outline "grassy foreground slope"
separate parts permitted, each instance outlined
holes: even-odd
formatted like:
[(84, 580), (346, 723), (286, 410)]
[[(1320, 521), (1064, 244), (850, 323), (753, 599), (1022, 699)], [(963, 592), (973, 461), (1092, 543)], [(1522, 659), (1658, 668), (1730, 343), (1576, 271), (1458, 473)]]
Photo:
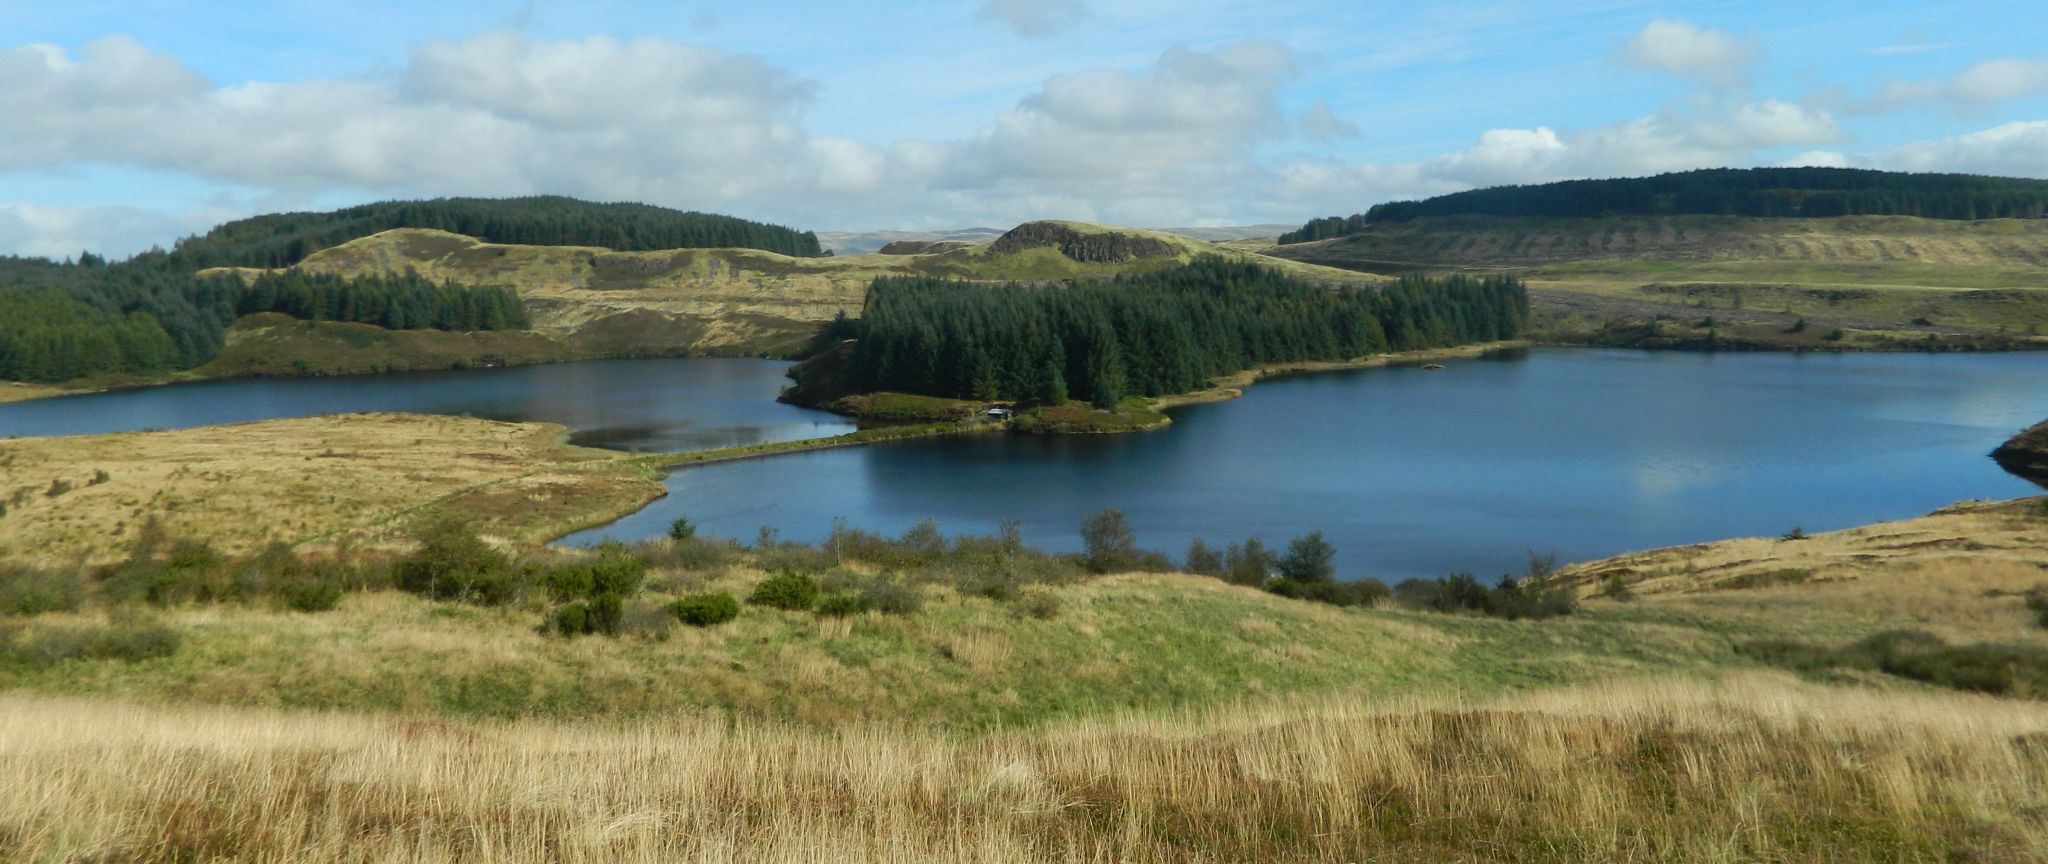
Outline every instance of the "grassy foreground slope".
[[(1073, 566), (1015, 552), (951, 552), (901, 570), (831, 548), (657, 542), (632, 551), (651, 566), (612, 636), (552, 636), (544, 578), (497, 607), (437, 601), (391, 589), (374, 568), (390, 529), (431, 510), (466, 511), (498, 538), (533, 540), (655, 488), (636, 460), (562, 448), (552, 427), (370, 415), (163, 433), (0, 443), (8, 483), (36, 497), (0, 520), (19, 563), (50, 563), (43, 584), (92, 585), (66, 561), (120, 550), (136, 510), (162, 506), (167, 530), (246, 550), (268, 537), (328, 550), (337, 531), (368, 539), (335, 607), (307, 613), (257, 599), (114, 606), (99, 587), (57, 610), (0, 615), (0, 858), (27, 860), (1439, 861), (2034, 860), (2048, 854), (2048, 690), (2034, 665), (1999, 699), (1874, 664), (1785, 664), (1782, 647), (1794, 641), (1831, 651), (1908, 627), (1956, 644), (1995, 643), (2019, 664), (2048, 655), (2028, 594), (2048, 580), (2048, 503), (2036, 498), (1803, 540), (1745, 541), (1635, 555), (1567, 570), (1589, 595), (1578, 614), (1538, 621), (1307, 603), (1206, 577), (1161, 573), (1082, 574)], [(708, 590), (746, 597), (777, 572), (810, 572), (824, 586), (889, 587), (894, 605), (836, 615), (747, 604), (723, 625), (684, 627), (666, 605)], [(93, 634), (156, 634), (117, 653), (95, 652)], [(540, 568), (565, 558), (515, 541), (506, 545)], [(906, 537), (888, 555), (926, 555)], [(29, 574), (3, 567), (0, 590)]]
[(200, 708), (156, 708), (21, 695), (0, 696), (0, 848), (26, 860), (554, 861), (1197, 862), (1264, 861), (2026, 861), (2048, 856), (2039, 814), (2048, 801), (2048, 716), (2036, 705), (1941, 694), (1885, 694), (1746, 675), (1709, 684), (1625, 683), (1481, 701), (1332, 699), (1291, 706), (1085, 721), (972, 739), (865, 724), (817, 731), (683, 718), (620, 724), (570, 725), (538, 721), (448, 723), (417, 718)]

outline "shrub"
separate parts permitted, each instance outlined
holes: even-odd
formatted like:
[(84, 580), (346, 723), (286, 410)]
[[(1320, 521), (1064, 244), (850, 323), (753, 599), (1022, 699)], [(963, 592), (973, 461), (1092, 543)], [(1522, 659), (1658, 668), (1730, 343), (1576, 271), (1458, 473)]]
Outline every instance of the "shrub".
[(728, 593), (719, 592), (686, 595), (669, 604), (668, 610), (678, 620), (685, 624), (696, 627), (707, 627), (733, 620), (738, 616), (740, 609), (739, 602)]
[(77, 570), (44, 571), (26, 568), (11, 568), (0, 572), (0, 615), (32, 616), (48, 612), (76, 610), (85, 598), (86, 585)]
[(980, 566), (957, 568), (953, 574), (955, 589), (965, 596), (980, 597), (1002, 602), (1015, 599), (1024, 587), (1025, 579), (1013, 569), (993, 564)]
[(788, 610), (808, 610), (817, 602), (818, 587), (814, 579), (807, 575), (791, 572), (783, 572), (760, 583), (747, 599), (750, 604)]
[(677, 518), (670, 523), (668, 535), (673, 542), (684, 543), (695, 539), (697, 531), (696, 527), (688, 518)]
[(467, 524), (455, 519), (442, 519), (427, 523), (416, 535), (421, 547), (398, 562), (394, 575), (401, 590), (442, 600), (493, 606), (510, 602), (517, 593), (520, 575), (510, 560), (483, 541)]
[(590, 619), (588, 607), (582, 601), (561, 606), (555, 609), (551, 616), (550, 621), (553, 631), (562, 636), (580, 636), (590, 632)]
[(267, 586), (270, 593), (285, 607), (295, 611), (311, 613), (329, 611), (338, 606), (344, 591), (341, 579), (334, 576), (333, 567), (317, 567), (305, 571), (274, 579)]
[(118, 617), (103, 624), (69, 624), (47, 627), (21, 628), (10, 637), (0, 640), (0, 653), (12, 660), (36, 666), (45, 666), (77, 660), (108, 660), (132, 662), (170, 656), (180, 647), (181, 638), (178, 632), (147, 618)]
[(665, 543), (645, 543), (635, 546), (631, 552), (649, 567), (674, 569), (700, 573), (722, 569), (730, 564), (739, 554), (738, 544), (733, 540), (694, 538), (688, 540)]
[(1344, 607), (1370, 607), (1386, 600), (1392, 592), (1385, 584), (1373, 579), (1363, 579), (1355, 582), (1309, 581), (1280, 577), (1267, 584), (1266, 590), (1280, 596)]
[(2036, 587), (2026, 594), (2024, 601), (2028, 609), (2034, 613), (2036, 625), (2042, 628), (2048, 628), (2048, 587)]
[(867, 606), (862, 594), (853, 592), (839, 592), (824, 596), (817, 602), (814, 612), (821, 617), (846, 617), (859, 614), (867, 610)]
[(1619, 574), (1612, 574), (1604, 580), (1597, 595), (1618, 602), (1630, 602), (1635, 598), (1631, 587), (1625, 578)]
[(667, 638), (677, 621), (666, 604), (639, 601), (626, 603), (618, 635), (660, 640)]
[(867, 607), (885, 614), (908, 616), (920, 611), (924, 602), (924, 596), (917, 588), (892, 579), (873, 581), (861, 591), (863, 600)]
[(249, 599), (260, 587), (260, 582), (251, 581), (248, 573), (230, 574), (225, 561), (207, 544), (189, 541), (176, 542), (160, 559), (161, 537), (148, 537), (146, 529), (128, 558), (100, 573), (104, 594), (115, 602), (143, 602), (157, 606), (194, 602), (199, 603)]
[(1840, 328), (1835, 328), (1824, 337), (1826, 341), (1837, 342), (1844, 340), (1846, 337), (1845, 331)]
[(1115, 572), (1129, 568), (1137, 559), (1136, 540), (1123, 511), (1112, 509), (1105, 509), (1089, 516), (1081, 524), (1084, 565), (1091, 571), (1097, 573)]
[(1017, 612), (1025, 616), (1039, 620), (1050, 620), (1056, 618), (1061, 610), (1062, 603), (1058, 595), (1049, 590), (1041, 588), (1034, 588), (1020, 594), (1016, 601)]
[(1787, 541), (1801, 541), (1809, 539), (1809, 535), (1803, 530), (1803, 527), (1796, 526), (1781, 536), (1780, 540)]
[(2038, 697), (2048, 695), (2048, 651), (2036, 646), (1981, 643), (1953, 646), (1931, 633), (1903, 630), (1877, 634), (1833, 650), (1791, 640), (1771, 640), (1740, 645), (1737, 651), (1756, 660), (1810, 674), (1844, 667), (1865, 669), (1955, 689), (1993, 694)]

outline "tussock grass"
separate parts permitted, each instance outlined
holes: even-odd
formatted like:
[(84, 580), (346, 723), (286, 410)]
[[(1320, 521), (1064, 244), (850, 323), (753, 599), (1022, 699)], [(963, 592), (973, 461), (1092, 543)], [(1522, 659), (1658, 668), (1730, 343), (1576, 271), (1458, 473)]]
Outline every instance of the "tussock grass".
[(1750, 675), (1702, 682), (1636, 681), (1486, 701), (1345, 699), (1174, 715), (1129, 715), (970, 737), (863, 724), (821, 731), (692, 717), (598, 726), (192, 708), (0, 695), (0, 846), (10, 860), (582, 861), (1529, 861), (2022, 861), (2048, 856), (2040, 814), (2048, 798), (2048, 707), (1956, 695), (1882, 695)]
[(186, 430), (0, 441), (0, 494), (8, 505), (0, 524), (0, 562), (55, 567), (116, 561), (152, 518), (173, 537), (203, 537), (224, 553), (248, 552), (273, 541), (293, 544), (384, 539), (428, 508), (453, 505), (471, 514), (488, 534), (535, 541), (577, 524), (627, 513), (662, 493), (654, 474), (616, 454), (564, 446), (561, 426), (413, 415), (366, 414), (295, 419)]

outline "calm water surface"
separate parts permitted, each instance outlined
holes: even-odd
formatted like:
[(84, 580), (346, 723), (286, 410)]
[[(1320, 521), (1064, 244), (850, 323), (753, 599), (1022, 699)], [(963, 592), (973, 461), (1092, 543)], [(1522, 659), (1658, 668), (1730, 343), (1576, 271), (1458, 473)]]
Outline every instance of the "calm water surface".
[(1826, 530), (1921, 514), (1958, 500), (2038, 494), (2038, 489), (1999, 470), (1985, 454), (2014, 432), (2048, 415), (2048, 355), (1869, 355), (1705, 354), (1546, 349), (1512, 358), (1454, 363), (1446, 372), (1399, 368), (1295, 377), (1259, 384), (1240, 400), (1176, 411), (1174, 427), (1151, 434), (1095, 437), (976, 436), (915, 441), (689, 469), (668, 478), (671, 496), (615, 524), (568, 538), (571, 544), (660, 536), (674, 517), (687, 516), (712, 534), (751, 538), (761, 525), (777, 526), (785, 539), (820, 540), (838, 517), (854, 527), (896, 533), (929, 516), (949, 533), (993, 533), (1006, 519), (1018, 522), (1027, 541), (1044, 549), (1075, 550), (1082, 516), (1107, 506), (1126, 510), (1142, 544), (1178, 556), (1195, 537), (1218, 543), (1256, 535), (1275, 545), (1309, 529), (1322, 529), (1338, 547), (1342, 575), (1393, 578), (1468, 570), (1489, 575), (1519, 569), (1527, 552), (1556, 552), (1563, 561), (1721, 538)]
[(693, 450), (835, 435), (854, 429), (844, 418), (773, 402), (786, 380), (787, 363), (755, 359), (658, 359), (599, 361), (476, 371), (303, 379), (219, 381), (0, 405), (0, 437), (93, 434), (155, 428), (164, 429), (354, 412), (405, 412), (558, 423), (570, 427), (575, 444), (652, 452)]

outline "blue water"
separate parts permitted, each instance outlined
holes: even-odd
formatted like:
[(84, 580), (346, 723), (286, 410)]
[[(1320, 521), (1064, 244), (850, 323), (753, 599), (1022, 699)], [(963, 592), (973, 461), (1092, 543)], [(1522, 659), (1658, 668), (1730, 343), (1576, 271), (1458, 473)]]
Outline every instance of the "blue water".
[(355, 412), (404, 412), (557, 423), (570, 427), (574, 443), (629, 451), (670, 452), (829, 436), (852, 431), (852, 423), (835, 415), (776, 403), (789, 363), (755, 359), (654, 359), (598, 361), (475, 371), (295, 379), (218, 381), (0, 405), (0, 437), (94, 434), (149, 429), (166, 429)]
[(1195, 537), (1217, 544), (1258, 535), (1271, 546), (1318, 528), (1338, 547), (1341, 575), (1394, 579), (1470, 570), (1486, 576), (1520, 569), (1530, 551), (1577, 561), (1639, 549), (1742, 536), (1775, 536), (1797, 526), (1811, 532), (1918, 515), (1959, 500), (2037, 495), (2041, 490), (2004, 473), (1985, 455), (2012, 433), (2048, 415), (2048, 354), (1892, 355), (1697, 354), (1558, 349), (1452, 364), (1444, 371), (1397, 368), (1302, 376), (1260, 383), (1238, 401), (1180, 409), (1170, 430), (1127, 436), (1047, 437), (988, 435), (912, 441), (686, 469), (669, 477), (670, 497), (614, 524), (566, 538), (572, 544), (656, 536), (684, 515), (712, 534), (751, 538), (762, 525), (776, 526), (784, 539), (821, 540), (840, 517), (851, 527), (895, 533), (931, 516), (949, 533), (994, 533), (1003, 521), (1016, 521), (1028, 543), (1053, 550), (1078, 549), (1078, 524), (1090, 511), (1124, 509), (1142, 544), (1178, 557)]

